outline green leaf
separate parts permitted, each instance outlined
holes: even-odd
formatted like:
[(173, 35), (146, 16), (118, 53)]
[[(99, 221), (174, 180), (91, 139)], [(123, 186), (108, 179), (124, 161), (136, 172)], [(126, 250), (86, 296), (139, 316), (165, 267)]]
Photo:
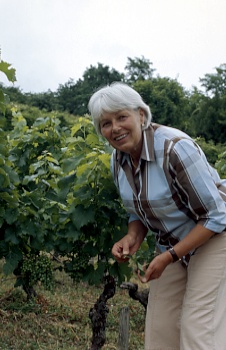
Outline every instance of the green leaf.
[(42, 208), (43, 206), (43, 200), (44, 200), (41, 195), (38, 191), (38, 189), (34, 189), (36, 190), (29, 192), (25, 192), (26, 194), (29, 198), (34, 206), (38, 209)]
[(120, 284), (126, 279), (128, 279), (129, 280), (132, 275), (132, 271), (131, 266), (130, 268), (128, 261), (127, 263), (123, 263), (119, 264), (118, 262), (114, 262), (113, 265), (110, 266), (109, 271), (110, 275), (117, 277), (118, 277), (118, 284)]
[(97, 134), (88, 134), (87, 138), (86, 139), (87, 144), (93, 147), (97, 146), (98, 145), (99, 147), (99, 138)]
[(12, 65), (8, 63), (3, 61), (0, 61), (0, 71), (4, 73), (9, 81), (11, 82), (15, 82), (16, 80), (16, 70), (14, 68), (10, 68), (11, 66)]
[(76, 176), (74, 172), (73, 174), (66, 176), (65, 176), (61, 179), (59, 180), (57, 184), (60, 190), (61, 188), (61, 190), (64, 189), (66, 187), (68, 188), (74, 183), (75, 177)]
[(80, 162), (84, 157), (84, 154), (82, 154), (76, 157), (66, 158), (62, 161), (63, 171), (66, 173), (68, 173), (72, 171), (75, 171), (77, 167)]
[(26, 185), (30, 182), (34, 181), (38, 178), (38, 174), (34, 174), (36, 175), (33, 175), (29, 176), (31, 175), (25, 176), (24, 175), (23, 181), (23, 185)]
[(5, 210), (1, 205), (0, 208), (0, 217), (5, 217)]
[[(69, 237), (71, 243), (71, 241), (71, 238), (73, 242), (77, 241), (80, 235), (80, 232), (75, 230), (75, 228), (71, 226), (69, 229), (67, 229), (64, 235), (65, 240), (67, 237), (68, 239)], [(72, 244), (70, 243), (70, 245)]]
[(103, 164), (104, 164), (107, 169), (109, 169), (109, 173), (110, 171), (110, 156), (111, 158), (110, 154), (108, 154), (104, 153), (106, 154), (101, 154), (98, 156), (98, 160), (99, 158)]
[(17, 211), (15, 208), (9, 208), (11, 209), (7, 209), (5, 213), (5, 217), (6, 221), (9, 225), (13, 224), (17, 219), (18, 212)]
[(3, 168), (0, 168), (0, 187), (4, 188), (9, 186), (10, 183), (9, 178), (7, 174)]
[(5, 165), (4, 164), (4, 169), (9, 177), (10, 181), (14, 183), (15, 184), (19, 184), (19, 177), (17, 173), (12, 169), (12, 167)]
[(94, 270), (92, 274), (87, 275), (89, 283), (92, 284), (97, 285), (101, 283), (105, 272), (107, 267), (107, 263), (103, 262), (98, 262), (97, 268), (95, 269)]
[(19, 242), (19, 240), (16, 234), (18, 233), (16, 231), (15, 233), (15, 228), (11, 227), (8, 227), (5, 231), (5, 241), (8, 242), (15, 244), (18, 244)]
[(95, 212), (92, 207), (85, 208), (81, 205), (79, 205), (73, 209), (73, 211), (70, 216), (72, 221), (78, 230), (82, 227), (90, 223), (93, 223), (95, 220)]
[(77, 131), (81, 129), (81, 124), (79, 123), (75, 125), (74, 125), (71, 130), (71, 136), (73, 137), (76, 133)]
[(46, 158), (49, 162), (56, 163), (54, 164), (59, 165), (59, 162), (54, 158), (50, 156), (47, 156)]
[(3, 266), (3, 270), (4, 274), (8, 275), (12, 274), (14, 270), (15, 270), (18, 265), (19, 261), (22, 260), (22, 254), (20, 250), (19, 251), (17, 245), (16, 247), (12, 247), (10, 251), (5, 255), (5, 261), (6, 261), (4, 265)]
[(13, 205), (17, 206), (18, 202), (18, 199), (15, 194), (15, 196), (13, 195), (8, 194), (10, 193), (5, 192), (1, 192), (0, 194), (0, 198), (4, 200), (6, 202), (12, 205)]
[(60, 199), (65, 199), (71, 187), (75, 180), (75, 173), (68, 176), (63, 177), (63, 178), (58, 181), (57, 185), (60, 190), (58, 194)]

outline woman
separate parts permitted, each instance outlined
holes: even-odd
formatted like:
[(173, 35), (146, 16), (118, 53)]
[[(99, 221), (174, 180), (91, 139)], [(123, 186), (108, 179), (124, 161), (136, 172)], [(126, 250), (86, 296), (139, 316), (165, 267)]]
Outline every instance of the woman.
[(111, 160), (111, 171), (125, 207), (129, 214), (128, 233), (112, 247), (112, 254), (118, 262), (123, 262), (138, 250), (149, 229), (155, 233), (157, 255), (148, 266), (143, 277), (139, 276), (142, 282), (151, 281), (145, 331), (145, 350), (226, 350), (226, 234), (225, 230), (226, 224), (226, 189), (216, 171), (209, 165), (204, 154), (197, 144), (186, 134), (176, 129), (152, 123), (150, 110), (136, 91), (122, 83), (114, 83), (94, 93), (89, 102), (89, 107), (96, 129), (114, 148)]

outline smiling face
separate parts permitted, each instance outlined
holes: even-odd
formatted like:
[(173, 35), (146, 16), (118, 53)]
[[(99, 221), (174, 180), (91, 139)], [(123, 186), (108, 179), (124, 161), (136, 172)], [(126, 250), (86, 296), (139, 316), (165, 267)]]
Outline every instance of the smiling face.
[(104, 112), (100, 120), (100, 127), (101, 133), (115, 149), (122, 151), (129, 154), (134, 158), (139, 158), (141, 152), (142, 146), (142, 131), (141, 126), (145, 118), (143, 110), (139, 108), (140, 109), (134, 110), (123, 110), (118, 112), (112, 113)]

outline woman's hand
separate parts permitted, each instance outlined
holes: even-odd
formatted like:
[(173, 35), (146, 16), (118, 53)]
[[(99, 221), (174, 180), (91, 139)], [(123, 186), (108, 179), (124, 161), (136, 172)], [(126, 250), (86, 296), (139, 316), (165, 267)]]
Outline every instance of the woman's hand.
[[(209, 240), (215, 233), (211, 231), (198, 223), (183, 239), (174, 246), (174, 249), (179, 257), (185, 256), (187, 254), (191, 251), (195, 249)], [(145, 283), (149, 281), (160, 277), (167, 265), (173, 261), (171, 253), (167, 251), (157, 256), (156, 256), (145, 270), (144, 277), (139, 272), (138, 276), (141, 282)]]
[(112, 253), (115, 259), (119, 262), (124, 262), (128, 260), (130, 256), (132, 256), (139, 248), (145, 237), (147, 232), (147, 228), (143, 225), (141, 221), (138, 220), (130, 222), (128, 228), (128, 233), (119, 241), (115, 243), (112, 249)]
[(148, 267), (144, 267), (143, 271), (145, 272), (144, 276), (141, 276), (141, 274), (139, 270), (138, 271), (138, 277), (142, 283), (146, 283), (151, 280), (159, 278), (162, 274), (168, 264), (172, 263), (172, 258), (171, 254), (167, 251), (165, 252), (160, 254), (155, 257), (151, 262)]
[(112, 253), (115, 259), (119, 262), (124, 262), (128, 260), (139, 248), (142, 242), (143, 241), (138, 238), (140, 237), (135, 237), (132, 235), (128, 234), (125, 236), (119, 241), (115, 243), (112, 249)]

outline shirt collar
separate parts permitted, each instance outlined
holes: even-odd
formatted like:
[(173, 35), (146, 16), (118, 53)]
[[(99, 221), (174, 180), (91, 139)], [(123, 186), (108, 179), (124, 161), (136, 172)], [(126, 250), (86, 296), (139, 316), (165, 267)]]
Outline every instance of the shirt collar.
[[(141, 154), (140, 158), (145, 160), (148, 161), (153, 161), (155, 160), (154, 147), (154, 128), (152, 124), (149, 127), (142, 132), (143, 138), (143, 142)], [(122, 165), (126, 160), (128, 161), (129, 156), (128, 154), (121, 151), (116, 150), (116, 158), (120, 165)]]

